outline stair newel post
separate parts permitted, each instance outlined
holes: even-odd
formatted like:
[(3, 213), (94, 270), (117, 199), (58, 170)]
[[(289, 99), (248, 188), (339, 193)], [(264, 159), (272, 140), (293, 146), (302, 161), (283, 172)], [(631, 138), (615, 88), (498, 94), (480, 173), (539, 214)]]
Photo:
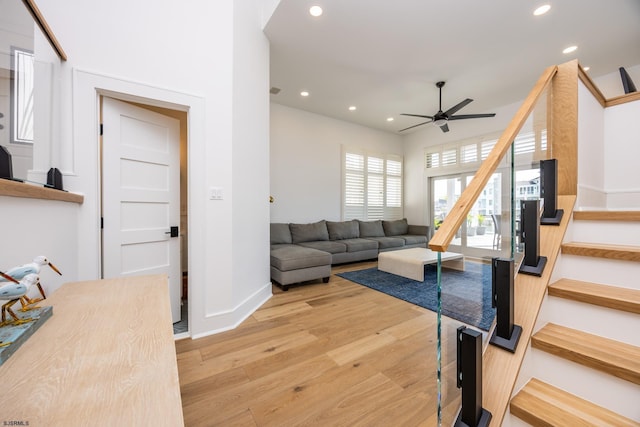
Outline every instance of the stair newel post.
[(538, 276), (541, 276), (547, 261), (547, 257), (539, 256), (540, 240), (540, 204), (539, 200), (521, 200), (521, 225), (520, 227), (521, 237), (524, 242), (524, 258), (519, 270), (520, 273)]
[(558, 180), (558, 163), (557, 159), (540, 160), (540, 197), (543, 201), (543, 211), (540, 220), (540, 225), (559, 225), (564, 213), (563, 209), (557, 209), (557, 201), (558, 191), (557, 186)]
[(513, 353), (516, 348), (522, 332), (522, 327), (514, 324), (514, 259), (492, 258), (492, 307), (496, 308), (496, 327), (490, 340), (490, 343)]
[(457, 387), (462, 389), (462, 407), (454, 425), (456, 427), (483, 427), (488, 426), (492, 417), (491, 413), (482, 407), (482, 334), (475, 330), (462, 326), (457, 329)]

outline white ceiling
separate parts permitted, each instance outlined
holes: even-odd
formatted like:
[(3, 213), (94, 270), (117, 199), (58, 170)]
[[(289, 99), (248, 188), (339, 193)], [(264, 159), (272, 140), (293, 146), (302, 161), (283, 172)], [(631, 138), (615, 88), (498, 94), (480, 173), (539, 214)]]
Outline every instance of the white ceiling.
[[(437, 81), (446, 81), (442, 96), (442, 106), (445, 111), (467, 97), (475, 101), (461, 109), (458, 114), (490, 113), (495, 108), (523, 100), (545, 68), (577, 58), (582, 66), (588, 66), (591, 77), (596, 78), (640, 63), (640, 0), (563, 0), (547, 1), (553, 7), (546, 15), (535, 17), (532, 10), (546, 1), (500, 0), (282, 0), (264, 29), (271, 44), (271, 85), (282, 89), (278, 95), (271, 95), (272, 102), (391, 132), (419, 123), (425, 120), (398, 115), (404, 113), (434, 115), (438, 109)], [(322, 17), (314, 18), (307, 13), (311, 5), (320, 5), (324, 10)], [(569, 45), (577, 45), (579, 50), (566, 56), (562, 50)], [(302, 89), (310, 92), (310, 97), (300, 97)], [(347, 111), (350, 105), (358, 106), (355, 112)], [(386, 122), (387, 117), (395, 117), (394, 122)], [(448, 125), (453, 132), (456, 121)], [(490, 118), (472, 120), (495, 120)]]

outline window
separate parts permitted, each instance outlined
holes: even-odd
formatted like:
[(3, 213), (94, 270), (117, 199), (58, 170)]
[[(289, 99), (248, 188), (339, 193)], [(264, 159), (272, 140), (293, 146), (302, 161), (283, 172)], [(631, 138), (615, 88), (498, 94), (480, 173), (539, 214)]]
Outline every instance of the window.
[(477, 155), (478, 149), (477, 144), (469, 144), (460, 146), (460, 155), (462, 163), (472, 163), (477, 162)]
[(497, 143), (497, 139), (494, 140), (484, 141), (481, 144), (481, 159), (484, 160), (488, 157), (489, 154), (496, 144)]
[(13, 76), (11, 84), (11, 142), (24, 143), (33, 143), (34, 123), (34, 57), (32, 52), (16, 48), (12, 48), (12, 68)]
[[(464, 140), (440, 146), (429, 147), (425, 152), (425, 167), (429, 176), (440, 176), (460, 172), (465, 172), (477, 169), (482, 161), (486, 160), (498, 141), (499, 134), (488, 134), (476, 138)], [(547, 139), (547, 133), (546, 128), (529, 132), (522, 132), (516, 136), (513, 143), (516, 163), (521, 164), (530, 164), (546, 157)]]
[(435, 168), (439, 167), (440, 163), (440, 153), (438, 152), (435, 152), (431, 153), (427, 153), (426, 160), (426, 168), (428, 169)]
[(394, 155), (374, 155), (358, 150), (349, 149), (344, 151), (343, 160), (343, 183), (342, 214), (343, 220), (359, 219), (364, 220), (389, 219), (401, 219), (403, 215), (402, 194), (402, 158)]

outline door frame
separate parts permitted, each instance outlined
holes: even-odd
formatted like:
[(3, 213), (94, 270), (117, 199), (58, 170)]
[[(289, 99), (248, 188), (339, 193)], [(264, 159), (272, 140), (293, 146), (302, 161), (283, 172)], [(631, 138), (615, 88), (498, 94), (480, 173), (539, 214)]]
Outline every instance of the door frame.
[[(73, 137), (70, 144), (63, 145), (60, 155), (63, 165), (66, 180), (73, 181), (77, 189), (85, 194), (84, 203), (78, 214), (78, 226), (80, 230), (95, 230), (78, 238), (78, 279), (83, 280), (92, 280), (101, 278), (101, 272), (100, 186), (100, 152), (99, 148), (100, 96), (107, 96), (114, 99), (187, 112), (187, 172), (188, 178), (187, 195), (188, 229), (196, 229), (198, 224), (204, 224), (205, 198), (192, 197), (193, 194), (206, 194), (206, 156), (193, 154), (206, 152), (205, 102), (202, 97), (78, 69), (73, 69)], [(204, 308), (194, 303), (203, 298), (204, 290), (192, 284), (204, 282), (206, 264), (204, 251), (197, 252), (193, 248), (206, 247), (205, 233), (195, 233), (187, 240), (189, 283), (188, 292), (189, 310), (188, 315), (189, 331), (186, 335), (191, 336), (202, 328), (202, 322), (197, 320), (205, 318)], [(80, 162), (77, 158), (94, 160)]]

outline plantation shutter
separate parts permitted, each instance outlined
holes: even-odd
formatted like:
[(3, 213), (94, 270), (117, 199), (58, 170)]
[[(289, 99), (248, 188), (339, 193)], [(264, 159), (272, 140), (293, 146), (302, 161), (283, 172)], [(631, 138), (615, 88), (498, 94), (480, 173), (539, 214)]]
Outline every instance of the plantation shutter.
[(368, 157), (367, 162), (368, 169), (367, 182), (367, 194), (368, 198), (367, 215), (367, 219), (372, 220), (379, 219), (383, 219), (384, 215), (384, 159), (373, 157)]
[(402, 193), (402, 164), (401, 160), (387, 159), (386, 164), (386, 198), (385, 219), (401, 219), (403, 216)]
[(343, 211), (343, 216), (345, 220), (360, 218), (365, 218), (365, 176), (365, 157), (363, 154), (349, 153), (345, 153), (344, 178), (344, 188)]
[(390, 219), (401, 219), (403, 215), (402, 196), (402, 159), (396, 156), (386, 155), (368, 155), (364, 153), (351, 150), (344, 153), (343, 176), (343, 211), (342, 216), (344, 220), (358, 219), (365, 220)]

